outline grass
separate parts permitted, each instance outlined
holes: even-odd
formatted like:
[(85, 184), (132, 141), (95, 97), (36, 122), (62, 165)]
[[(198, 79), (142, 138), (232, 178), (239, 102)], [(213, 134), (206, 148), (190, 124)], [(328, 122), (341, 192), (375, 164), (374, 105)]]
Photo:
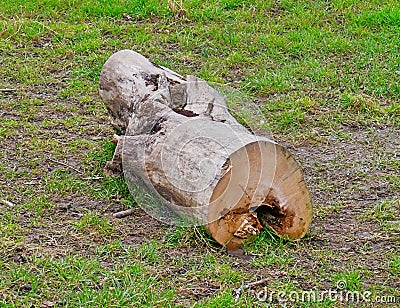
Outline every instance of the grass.
[(400, 205), (399, 199), (390, 199), (388, 200), (383, 200), (375, 205), (373, 209), (372, 208), (366, 217), (368, 219), (377, 221), (382, 230), (389, 232), (400, 232), (400, 221), (399, 217)]
[(397, 256), (395, 256), (389, 263), (389, 267), (392, 273), (396, 275), (398, 275), (400, 272), (400, 258)]
[[(256, 294), (265, 286), (257, 286), (244, 291), (236, 302), (232, 292), (243, 284), (268, 277), (267, 290), (277, 292), (336, 288), (338, 281), (345, 281), (348, 291), (372, 291), (373, 296), (392, 295), (399, 298), (399, 196), (400, 52), (400, 6), (398, 1), (323, 0), (265, 1), (228, 0), (212, 1), (181, 1), (125, 0), (116, 1), (2, 0), (0, 16), (0, 89), (10, 88), (16, 91), (0, 93), (0, 307), (54, 306), (63, 307), (88, 307), (175, 306), (214, 307), (285, 306), (275, 296), (272, 303), (258, 301)], [(153, 220), (140, 209), (141, 199), (136, 193), (134, 201), (123, 179), (104, 177), (103, 168), (114, 152), (111, 124), (98, 93), (99, 74), (104, 63), (112, 53), (125, 48), (132, 49), (184, 75), (191, 74), (204, 78), (226, 95), (231, 112), (240, 122), (255, 132), (270, 135), (290, 149), (303, 168), (314, 202), (314, 222), (307, 236), (299, 242), (283, 241), (266, 230), (245, 248), (246, 256), (236, 257), (226, 253), (200, 227), (168, 226)], [(292, 304), (299, 307), (335, 307), (344, 303), (325, 301), (320, 303), (298, 302)], [(131, 207), (136, 215), (120, 220), (112, 217), (111, 213)]]

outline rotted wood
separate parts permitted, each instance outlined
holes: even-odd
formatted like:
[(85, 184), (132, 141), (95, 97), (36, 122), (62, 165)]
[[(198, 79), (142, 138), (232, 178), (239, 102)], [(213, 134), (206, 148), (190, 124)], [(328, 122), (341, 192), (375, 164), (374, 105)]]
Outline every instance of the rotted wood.
[(121, 134), (113, 139), (117, 144), (113, 160), (107, 164), (108, 173), (117, 174), (122, 172), (129, 186), (138, 188), (159, 200), (148, 207), (164, 207), (198, 224), (204, 225), (217, 242), (229, 249), (236, 249), (259, 234), (261, 228), (269, 228), (282, 237), (295, 240), (304, 236), (312, 220), (312, 209), (310, 197), (300, 167), (288, 151), (269, 138), (254, 135), (241, 125), (229, 114), (224, 97), (202, 80), (193, 76), (184, 77), (166, 68), (155, 65), (138, 53), (128, 50), (123, 50), (111, 56), (104, 66), (100, 78), (100, 94), (111, 116), (112, 124)]

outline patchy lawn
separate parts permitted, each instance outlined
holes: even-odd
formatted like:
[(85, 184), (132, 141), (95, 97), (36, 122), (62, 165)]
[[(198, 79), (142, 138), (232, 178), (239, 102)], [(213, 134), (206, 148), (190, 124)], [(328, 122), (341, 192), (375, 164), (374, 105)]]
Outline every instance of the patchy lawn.
[[(161, 1), (124, 0), (118, 1), (1, 0), (0, 16), (0, 307), (89, 307), (174, 306), (223, 307), (283, 305), (302, 307), (370, 306), (372, 301), (400, 302), (400, 29), (400, 6), (398, 1), (333, 0), (329, 1), (248, 1), (242, 0), (196, 1)], [(112, 127), (98, 93), (98, 78), (102, 66), (110, 55), (120, 49), (132, 49), (182, 74), (192, 74), (217, 84), (235, 99), (230, 102), (239, 120), (250, 123), (258, 131), (270, 134), (293, 153), (302, 166), (314, 202), (314, 221), (308, 235), (299, 242), (286, 242), (265, 231), (245, 249), (247, 256), (234, 256), (217, 246), (201, 228), (162, 225), (144, 213), (131, 197), (122, 179), (104, 177), (103, 167), (113, 154)], [(345, 298), (334, 301), (322, 296), (319, 303), (301, 300), (301, 292), (313, 290), (368, 295), (357, 303)], [(269, 278), (266, 284), (244, 290), (236, 302), (234, 289), (262, 278)], [(113, 218), (111, 213), (131, 207), (136, 215), (120, 219)], [(258, 116), (266, 121), (267, 126), (252, 116), (254, 105), (259, 111)]]

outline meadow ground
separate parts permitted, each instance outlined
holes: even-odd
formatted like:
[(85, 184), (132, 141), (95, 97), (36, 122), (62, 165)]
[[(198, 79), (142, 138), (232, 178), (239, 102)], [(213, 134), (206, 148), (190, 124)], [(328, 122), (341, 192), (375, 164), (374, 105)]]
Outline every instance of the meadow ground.
[[(396, 0), (268, 1), (224, 0), (216, 1), (180, 1), (130, 0), (113, 1), (1, 0), (0, 9), (0, 307), (77, 307), (184, 306), (210, 307), (283, 306), (295, 307), (379, 306), (378, 301), (400, 301), (400, 126), (400, 4)], [(112, 128), (98, 93), (99, 73), (108, 56), (121, 49), (132, 49), (182, 74), (193, 74), (243, 95), (242, 105), (235, 114), (241, 121), (252, 120), (252, 110), (248, 109), (249, 96), (268, 123), (268, 128), (253, 121), (291, 151), (302, 166), (313, 199), (314, 220), (308, 235), (299, 242), (282, 241), (266, 231), (245, 249), (246, 256), (233, 256), (213, 243), (202, 228), (163, 225), (145, 214), (131, 197), (122, 179), (105, 177), (102, 169), (113, 153)], [(356, 303), (349, 298), (330, 300), (325, 296), (320, 302), (301, 301), (301, 291), (322, 291), (327, 290), (340, 291), (344, 294), (372, 294)], [(242, 285), (263, 278), (269, 278), (265, 286), (273, 301), (262, 302), (256, 296), (264, 286), (249, 288), (235, 301), (233, 291)], [(135, 215), (122, 219), (112, 219), (112, 212), (133, 207)]]

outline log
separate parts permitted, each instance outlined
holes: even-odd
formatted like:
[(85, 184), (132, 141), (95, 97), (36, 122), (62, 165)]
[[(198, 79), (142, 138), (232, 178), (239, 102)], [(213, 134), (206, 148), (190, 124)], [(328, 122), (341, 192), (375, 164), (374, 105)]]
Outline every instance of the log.
[(138, 53), (128, 50), (122, 50), (111, 56), (104, 65), (100, 77), (100, 94), (111, 116), (112, 124), (121, 134), (113, 139), (117, 144), (113, 159), (106, 167), (112, 172), (122, 172), (130, 190), (142, 207), (151, 215), (164, 222), (173, 224), (179, 216), (194, 224), (203, 225), (216, 241), (229, 249), (237, 249), (258, 234), (262, 228), (269, 228), (281, 237), (296, 240), (304, 236), (312, 220), (312, 209), (310, 195), (299, 166), (287, 150), (267, 137), (254, 135), (241, 125), (230, 115), (224, 98), (204, 81), (194, 76), (183, 77), (168, 69), (154, 64)]

